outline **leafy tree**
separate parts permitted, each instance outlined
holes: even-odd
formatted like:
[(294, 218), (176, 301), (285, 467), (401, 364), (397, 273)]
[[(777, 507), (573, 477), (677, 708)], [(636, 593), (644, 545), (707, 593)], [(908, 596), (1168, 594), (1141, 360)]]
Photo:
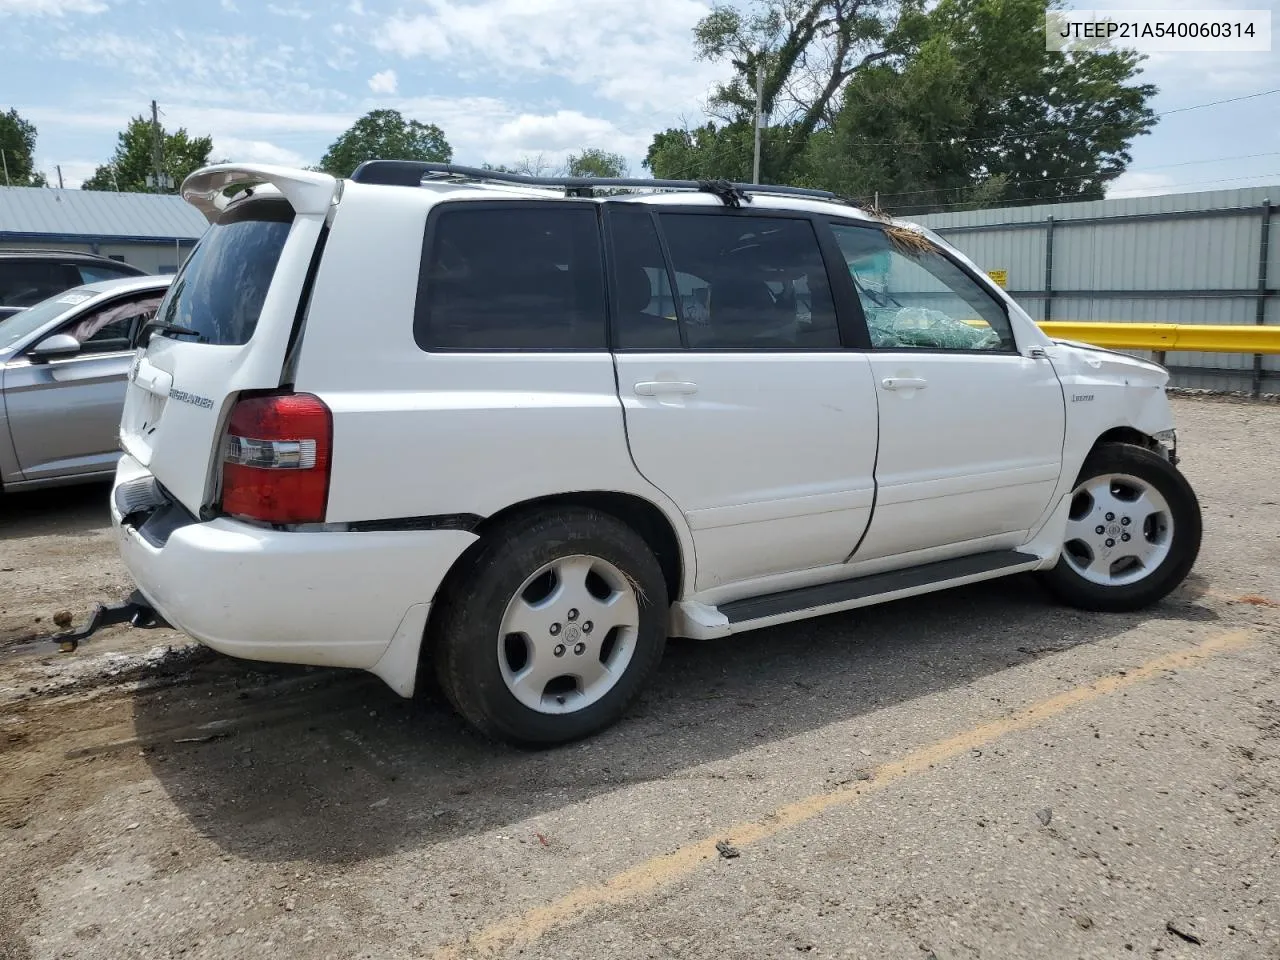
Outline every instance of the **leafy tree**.
[(34, 170), (34, 155), (37, 133), (35, 125), (21, 117), (17, 110), (12, 108), (6, 113), (0, 113), (0, 150), (4, 150), (4, 162), (0, 170), (0, 176), (7, 169), (7, 185), (18, 186), (47, 186), (44, 175)]
[(570, 155), (565, 163), (567, 176), (578, 177), (618, 178), (627, 177), (628, 167), (623, 155), (610, 153), (598, 148), (585, 148), (579, 153)]
[(850, 82), (829, 138), (814, 144), (814, 165), (835, 189), (864, 197), (880, 190), (882, 205), (900, 212), (916, 213), (990, 204), (1102, 198), (1107, 183), (1122, 173), (1130, 161), (1130, 142), (1153, 127), (1156, 117), (1146, 103), (1157, 92), (1153, 85), (1135, 83), (1142, 57), (1128, 51), (1051, 53), (1044, 48), (1044, 6), (1036, 0), (941, 0), (932, 15), (930, 36), (904, 62), (880, 64)]
[(768, 122), (762, 134), (761, 180), (828, 188), (869, 199), (879, 191), (883, 207), (914, 212), (996, 202), (1028, 202), (1046, 196), (1076, 199), (1102, 196), (1106, 183), (1125, 170), (1133, 138), (1149, 130), (1155, 119), (1147, 104), (1156, 88), (1135, 82), (1141, 58), (1128, 52), (1050, 52), (1044, 48), (1044, 0), (941, 0), (928, 11), (920, 0), (758, 0), (746, 11), (719, 5), (694, 28), (696, 55), (730, 64), (732, 78), (714, 91), (707, 108), (718, 120), (695, 129), (671, 129), (655, 134), (644, 163), (659, 177), (750, 179), (757, 67), (763, 67), (762, 104)]
[(320, 169), (337, 177), (348, 177), (363, 161), (375, 159), (451, 162), (452, 150), (442, 130), (433, 124), (424, 124), (416, 120), (406, 120), (398, 110), (378, 109), (363, 116), (331, 144), (320, 163)]
[[(154, 172), (153, 148), (155, 134), (152, 122), (141, 115), (131, 119), (126, 129), (119, 133), (117, 146), (111, 161), (99, 167), (82, 185), (82, 189), (91, 190), (131, 192), (154, 192), (155, 188), (147, 187), (146, 178)], [(211, 162), (212, 140), (210, 136), (192, 137), (184, 127), (168, 134), (161, 126), (161, 170), (172, 179), (172, 187), (160, 192), (177, 192), (188, 175)]]
[(731, 127), (744, 126), (748, 139), (752, 136), (758, 69), (763, 70), (761, 105), (771, 125), (786, 129), (786, 137), (775, 137), (770, 149), (774, 173), (788, 174), (804, 152), (813, 133), (831, 121), (840, 90), (854, 75), (883, 61), (905, 55), (926, 24), (922, 0), (757, 0), (749, 10), (719, 4), (693, 28), (696, 57), (728, 63), (734, 69), (730, 81), (717, 87), (710, 99), (709, 112)]

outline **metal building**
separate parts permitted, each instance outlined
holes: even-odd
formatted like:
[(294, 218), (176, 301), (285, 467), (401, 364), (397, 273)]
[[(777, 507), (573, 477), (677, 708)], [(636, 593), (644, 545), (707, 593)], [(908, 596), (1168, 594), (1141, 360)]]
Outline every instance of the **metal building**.
[(203, 215), (179, 196), (23, 187), (0, 187), (0, 248), (55, 248), (95, 253), (132, 264), (152, 273), (174, 273), (208, 225)]
[[(944, 236), (986, 270), (1037, 320), (1059, 320), (1217, 324), (1280, 324), (1280, 196), (1280, 186), (941, 213), (912, 218)], [(1174, 371), (1174, 382), (1182, 386), (1270, 392), (1280, 390), (1280, 357), (1176, 352), (1163, 359)]]

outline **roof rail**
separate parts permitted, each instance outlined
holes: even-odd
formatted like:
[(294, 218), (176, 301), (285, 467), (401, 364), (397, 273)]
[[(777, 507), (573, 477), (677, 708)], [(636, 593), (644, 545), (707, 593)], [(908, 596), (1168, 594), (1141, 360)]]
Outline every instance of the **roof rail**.
[(829, 191), (777, 185), (736, 183), (724, 180), (669, 180), (665, 179), (534, 176), (445, 163), (398, 160), (369, 160), (360, 164), (348, 179), (358, 183), (403, 186), (421, 186), (426, 179), (440, 180), (453, 179), (509, 184), (530, 187), (561, 187), (567, 196), (592, 196), (594, 190), (617, 188), (700, 191), (713, 193), (729, 206), (738, 206), (742, 200), (749, 202), (751, 194), (790, 196), (836, 201), (838, 196)]

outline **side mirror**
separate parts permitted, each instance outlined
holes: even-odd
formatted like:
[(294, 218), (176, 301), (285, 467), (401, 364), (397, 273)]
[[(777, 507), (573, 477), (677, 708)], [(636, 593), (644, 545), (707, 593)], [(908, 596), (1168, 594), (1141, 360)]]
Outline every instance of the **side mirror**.
[(74, 355), (80, 352), (81, 344), (76, 338), (68, 334), (62, 333), (49, 336), (32, 347), (28, 352), (33, 359), (46, 360), (51, 358)]

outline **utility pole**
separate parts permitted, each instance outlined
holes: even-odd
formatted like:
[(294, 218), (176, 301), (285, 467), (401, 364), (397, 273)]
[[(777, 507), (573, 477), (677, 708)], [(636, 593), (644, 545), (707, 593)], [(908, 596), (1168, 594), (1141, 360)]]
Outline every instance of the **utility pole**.
[(158, 118), (158, 108), (157, 103), (154, 99), (151, 103), (153, 132), (153, 168), (155, 187), (157, 193), (163, 192), (162, 147), (162, 139), (161, 130)]
[(0, 163), (3, 167), (3, 171), (5, 180), (5, 186), (11, 186), (7, 164), (7, 158), (4, 150), (0, 148)]
[(59, 189), (64, 189), (64, 185), (63, 178), (61, 171), (60, 165), (56, 165), (56, 169), (58, 177)]
[(762, 108), (763, 104), (764, 64), (763, 54), (757, 64), (756, 91), (756, 100), (752, 183), (760, 184), (761, 129), (763, 122)]

